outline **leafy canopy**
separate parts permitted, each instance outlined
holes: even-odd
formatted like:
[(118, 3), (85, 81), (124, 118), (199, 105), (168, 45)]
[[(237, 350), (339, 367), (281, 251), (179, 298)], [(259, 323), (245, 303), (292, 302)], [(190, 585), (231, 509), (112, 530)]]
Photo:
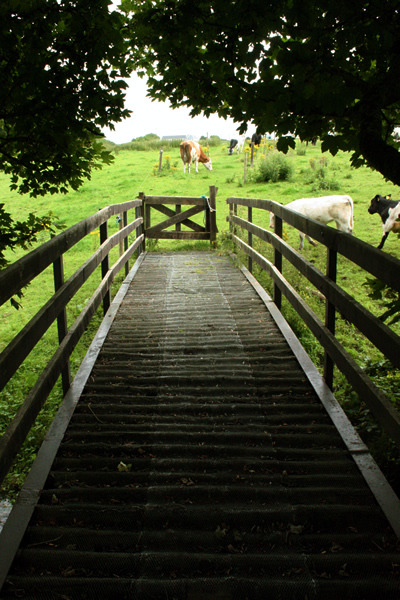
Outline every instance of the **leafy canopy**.
[(92, 168), (110, 160), (110, 156), (96, 140), (101, 134), (101, 127), (120, 120), (129, 113), (124, 108), (124, 89), (127, 84), (118, 77), (128, 74), (125, 67), (125, 46), (121, 31), (121, 17), (116, 12), (109, 13), (107, 0), (7, 0), (1, 0), (0, 10), (0, 169), (11, 175), (13, 189), (36, 196), (79, 187), (84, 177), (89, 177)]
[[(126, 44), (122, 32), (122, 16), (116, 12), (110, 12), (106, 0), (2, 0), (0, 1), (0, 169), (11, 177), (11, 189), (34, 196), (77, 189), (86, 178), (90, 178), (91, 170), (111, 161), (112, 156), (101, 143), (101, 128), (122, 120), (130, 113), (124, 107), (124, 90), (127, 84), (121, 78), (129, 75), (126, 63)], [(6, 239), (13, 239), (12, 247), (26, 244), (48, 223), (48, 219), (30, 217), (24, 224), (14, 222), (0, 205), (0, 269), (4, 264), (4, 246)]]
[(149, 77), (149, 92), (151, 97), (161, 100), (169, 99), (174, 107), (186, 105), (192, 108), (191, 115), (217, 113), (223, 117), (233, 117), (243, 133), (252, 122), (260, 133), (274, 131), (279, 137), (279, 149), (285, 151), (294, 146), (296, 135), (305, 141), (319, 135), (323, 150), (334, 154), (339, 150), (351, 151), (354, 166), (366, 164), (382, 173), (388, 180), (400, 185), (400, 161), (398, 149), (392, 135), (393, 129), (400, 124), (400, 79), (398, 69), (400, 62), (400, 8), (398, 0), (319, 0), (200, 0), (122, 0), (120, 9), (125, 13), (133, 67)]

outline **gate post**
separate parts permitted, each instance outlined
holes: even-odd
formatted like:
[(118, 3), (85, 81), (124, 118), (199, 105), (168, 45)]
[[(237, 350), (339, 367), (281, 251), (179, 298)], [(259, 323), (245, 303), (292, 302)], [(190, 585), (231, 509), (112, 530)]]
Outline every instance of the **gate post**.
[(217, 223), (216, 222), (216, 197), (218, 189), (216, 186), (209, 186), (209, 203), (210, 213), (209, 217), (210, 229), (210, 245), (214, 247), (216, 246)]

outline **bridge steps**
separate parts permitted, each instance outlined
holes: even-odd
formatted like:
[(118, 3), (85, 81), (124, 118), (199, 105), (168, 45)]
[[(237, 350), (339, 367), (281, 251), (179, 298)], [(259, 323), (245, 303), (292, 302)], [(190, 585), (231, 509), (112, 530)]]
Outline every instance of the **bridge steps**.
[(258, 295), (228, 259), (211, 253), (148, 254), (127, 293), (72, 418), (0, 598), (183, 600), (265, 600), (400, 599), (400, 552), (395, 535), (288, 344)]

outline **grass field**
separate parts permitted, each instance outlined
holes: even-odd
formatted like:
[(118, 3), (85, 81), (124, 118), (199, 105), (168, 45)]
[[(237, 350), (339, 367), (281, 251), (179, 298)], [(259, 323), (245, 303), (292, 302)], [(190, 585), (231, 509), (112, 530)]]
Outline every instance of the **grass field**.
[[(108, 205), (135, 199), (141, 191), (147, 195), (186, 196), (208, 195), (209, 185), (217, 186), (217, 223), (219, 231), (219, 252), (228, 249), (225, 199), (230, 196), (270, 199), (285, 204), (297, 198), (340, 193), (352, 195), (354, 203), (354, 235), (377, 247), (381, 237), (381, 224), (378, 215), (369, 215), (367, 211), (371, 198), (376, 194), (391, 194), (394, 199), (399, 198), (396, 187), (384, 181), (381, 175), (366, 168), (356, 170), (350, 167), (350, 156), (342, 153), (334, 157), (322, 154), (319, 147), (301, 145), (286, 157), (294, 171), (291, 180), (272, 183), (254, 183), (253, 177), (262, 153), (275, 152), (271, 146), (258, 151), (253, 169), (247, 168), (247, 179), (244, 183), (244, 154), (228, 156), (227, 143), (209, 147), (213, 165), (212, 173), (199, 164), (199, 173), (183, 174), (178, 148), (166, 149), (163, 154), (163, 170), (158, 174), (159, 148), (143, 151), (117, 150), (114, 164), (92, 174), (92, 178), (76, 192), (31, 200), (8, 190), (9, 182), (6, 176), (0, 175), (1, 200), (15, 219), (23, 220), (31, 212), (41, 215), (51, 211), (66, 228)], [(35, 380), (38, 369), (42, 369), (51, 355), (56, 342), (56, 328), (52, 328), (0, 395), (0, 433), (5, 428)], [(398, 375), (353, 327), (338, 320), (337, 335), (358, 363), (376, 373), (376, 380), (398, 405)], [(52, 274), (49, 270), (26, 289), (21, 308), (18, 312), (8, 303), (0, 308), (0, 352), (52, 294)], [(374, 435), (379, 461), (390, 473), (398, 458), (390, 441), (377, 436), (377, 429), (368, 412), (355, 396), (341, 375), (337, 374), (335, 381), (335, 394), (366, 436)], [(29, 462), (33, 456), (62, 397), (58, 386), (52, 394), (13, 471), (3, 488), (6, 495), (17, 489)], [(339, 264), (338, 282), (376, 315), (383, 313), (383, 304), (369, 299), (364, 273), (342, 259)], [(292, 309), (284, 304), (284, 313), (317, 366), (321, 366), (322, 351)], [(66, 278), (78, 267), (98, 245), (98, 237), (95, 233), (68, 253), (65, 265)], [(309, 284), (292, 274), (296, 288), (322, 319), (324, 304), (313, 294)], [(98, 283), (98, 278), (91, 279), (68, 309), (68, 320), (71, 324)], [(72, 372), (76, 372), (91, 338), (101, 319), (100, 311), (96, 320), (87, 332), (72, 358)], [(208, 242), (187, 243), (161, 241), (148, 247), (162, 250), (209, 249)], [(319, 246), (315, 248), (306, 243), (303, 254), (324, 272), (325, 268), (325, 249)], [(389, 234), (384, 251), (400, 259), (400, 241), (396, 235)], [(268, 228), (268, 214), (255, 210), (254, 221)], [(298, 247), (298, 234), (286, 226), (285, 233), (292, 245)], [(269, 290), (271, 285), (264, 274), (255, 268), (255, 274)], [(8, 256), (10, 261), (17, 260), (23, 251)], [(47, 240), (47, 234), (42, 234), (39, 244)], [(118, 224), (112, 223), (110, 227), (112, 233)], [(114, 286), (121, 284), (122, 276)]]

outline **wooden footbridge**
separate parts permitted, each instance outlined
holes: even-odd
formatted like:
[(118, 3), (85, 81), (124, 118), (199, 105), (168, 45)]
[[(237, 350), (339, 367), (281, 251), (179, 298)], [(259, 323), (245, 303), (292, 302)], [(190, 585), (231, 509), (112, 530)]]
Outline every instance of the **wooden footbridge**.
[[(141, 253), (114, 299), (78, 373), (71, 385), (0, 537), (0, 598), (60, 599), (211, 600), (321, 599), (393, 600), (400, 598), (400, 502), (273, 302), (247, 269), (217, 252)], [(140, 230), (133, 251), (144, 242), (144, 232)], [(58, 366), (65, 378), (65, 360)]]

